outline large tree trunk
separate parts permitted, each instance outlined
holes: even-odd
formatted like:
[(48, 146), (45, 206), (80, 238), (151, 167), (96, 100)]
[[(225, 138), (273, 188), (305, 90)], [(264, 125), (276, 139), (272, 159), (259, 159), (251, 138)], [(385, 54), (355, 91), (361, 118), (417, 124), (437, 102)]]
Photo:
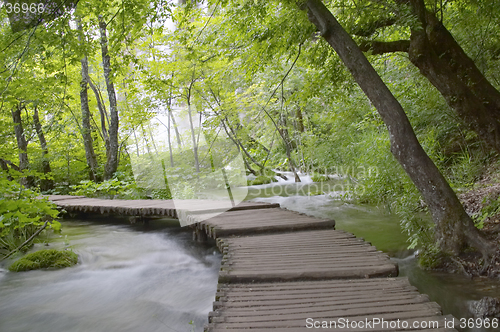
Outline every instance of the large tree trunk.
[(308, 0), (306, 4), (311, 22), (315, 24), (325, 39), (338, 54), (364, 92), (376, 108), (388, 129), (391, 146), (391, 151), (421, 193), (431, 213), (436, 226), (435, 231), (437, 245), (445, 253), (456, 255), (467, 245), (475, 247), (486, 257), (490, 257), (495, 250), (481, 235), (461, 205), (456, 195), (432, 161), (425, 152), (419, 143), (402, 107), (384, 83), (356, 44), (331, 13), (320, 0)]
[(474, 63), (465, 53), (442, 23), (437, 19), (435, 15), (427, 10), (423, 0), (410, 0), (412, 9), (422, 26), (411, 30), (409, 53), (410, 60), (420, 71), (442, 94), (450, 107), (454, 109), (464, 122), (468, 125), (490, 146), (500, 153), (500, 92), (493, 87), (479, 70)]
[[(21, 114), (21, 110), (23, 109), (23, 105), (20, 101), (11, 111), (14, 124), (15, 135), (19, 152), (19, 171), (29, 170), (29, 161), (27, 153), (27, 146), (28, 144), (26, 140), (22, 123)], [(28, 188), (34, 186), (34, 180), (32, 176), (28, 176), (21, 179), (21, 184)]]
[(101, 15), (99, 15), (100, 40), (103, 65), (104, 77), (105, 78), (108, 95), (110, 110), (110, 121), (108, 133), (109, 135), (109, 146), (106, 151), (107, 159), (104, 172), (104, 179), (107, 180), (112, 178), (118, 167), (118, 150), (119, 146), (118, 141), (118, 132), (119, 120), (116, 96), (114, 85), (111, 79), (111, 67), (110, 58), (108, 50), (107, 28), (106, 23)]
[[(50, 163), (48, 159), (48, 149), (46, 141), (39, 117), (38, 110), (37, 106), (34, 106), (33, 120), (36, 132), (39, 139), (42, 151), (42, 171), (46, 176), (50, 174), (51, 170)], [(43, 192), (54, 188), (53, 179), (41, 179), (40, 188)]]

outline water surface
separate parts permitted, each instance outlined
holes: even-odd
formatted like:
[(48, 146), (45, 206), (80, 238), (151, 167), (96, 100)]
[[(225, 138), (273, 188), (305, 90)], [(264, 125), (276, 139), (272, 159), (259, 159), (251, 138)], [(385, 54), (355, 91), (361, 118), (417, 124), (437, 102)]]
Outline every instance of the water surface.
[[(62, 221), (63, 235), (57, 243), (52, 243), (50, 248), (65, 246), (65, 235), (72, 249), (79, 255), (80, 263), (75, 267), (50, 271), (44, 270), (15, 273), (3, 271), (0, 275), (0, 331), (16, 332), (35, 331), (41, 332), (78, 331), (100, 332), (119, 331), (152, 331), (202, 331), (215, 296), (221, 256), (214, 247), (202, 246), (191, 241), (191, 234), (178, 227), (177, 221), (155, 222), (147, 231), (140, 225), (133, 226), (100, 220), (99, 222), (77, 221)], [(42, 247), (38, 244), (35, 250)]]

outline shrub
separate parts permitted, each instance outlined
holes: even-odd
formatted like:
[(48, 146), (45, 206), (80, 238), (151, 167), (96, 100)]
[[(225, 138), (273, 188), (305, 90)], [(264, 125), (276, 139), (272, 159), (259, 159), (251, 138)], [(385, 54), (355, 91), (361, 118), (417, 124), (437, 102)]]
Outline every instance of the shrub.
[(81, 181), (78, 185), (70, 186), (73, 190), (72, 195), (82, 195), (88, 197), (109, 198), (113, 198), (136, 199), (141, 198), (145, 195), (140, 188), (138, 188), (134, 182), (125, 181), (116, 179), (111, 179), (98, 183), (88, 180)]
[(16, 249), (35, 233), (39, 228), (47, 222), (47, 226), (55, 231), (60, 231), (60, 223), (55, 218), (59, 215), (55, 205), (45, 199), (39, 198), (37, 193), (24, 187), (15, 181), (9, 179), (5, 172), (0, 171), (0, 256), (4, 256)]

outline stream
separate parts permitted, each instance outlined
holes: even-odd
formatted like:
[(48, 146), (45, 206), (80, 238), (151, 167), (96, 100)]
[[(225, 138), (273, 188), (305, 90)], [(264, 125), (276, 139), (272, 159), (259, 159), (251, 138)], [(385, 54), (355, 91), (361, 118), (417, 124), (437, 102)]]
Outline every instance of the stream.
[[(171, 332), (202, 331), (215, 296), (221, 256), (215, 247), (200, 245), (192, 241), (190, 232), (180, 227), (176, 220), (164, 219), (151, 222), (147, 227), (141, 224), (130, 225), (124, 220), (96, 218), (90, 220), (62, 220), (62, 236), (50, 239), (50, 248), (61, 248), (68, 246), (78, 253), (80, 262), (76, 267), (58, 270), (11, 273), (0, 267), (0, 331), (13, 332), (37, 331), (41, 332), (78, 331), (86, 332), (115, 331), (146, 332), (163, 331)], [(330, 218), (336, 220), (336, 228), (348, 231), (363, 238), (390, 255), (393, 260), (399, 264), (401, 276), (407, 276), (412, 284), (442, 307), (444, 314), (451, 314), (458, 318), (470, 318), (466, 303), (486, 296), (500, 297), (500, 282), (484, 279), (468, 279), (462, 276), (424, 271), (418, 268), (414, 252), (407, 250), (406, 236), (402, 234), (397, 217), (380, 208), (350, 204), (338, 199), (342, 192), (331, 192), (327, 195), (308, 196), (307, 192), (325, 191), (324, 184), (314, 184), (308, 176), (301, 176), (303, 183), (284, 180), (271, 184), (249, 187), (248, 197), (256, 201), (280, 204), (284, 208), (323, 218)], [(494, 329), (463, 329), (462, 331), (494, 331)], [(31, 252), (45, 247), (41, 244), (36, 244)]]
[[(213, 302), (216, 290), (221, 256), (215, 247), (203, 246), (192, 242), (192, 234), (180, 228), (177, 220), (153, 221), (146, 230), (142, 224), (130, 225), (117, 220), (103, 219), (90, 221), (62, 221), (63, 236), (51, 244), (49, 248), (64, 247), (67, 239), (75, 252), (79, 254), (79, 264), (75, 267), (58, 270), (43, 270), (15, 273), (1, 271), (0, 276), (0, 332), (74, 332), (108, 332), (112, 331), (129, 332), (171, 332), (202, 331)], [(42, 245), (38, 244), (31, 251), (42, 249)]]

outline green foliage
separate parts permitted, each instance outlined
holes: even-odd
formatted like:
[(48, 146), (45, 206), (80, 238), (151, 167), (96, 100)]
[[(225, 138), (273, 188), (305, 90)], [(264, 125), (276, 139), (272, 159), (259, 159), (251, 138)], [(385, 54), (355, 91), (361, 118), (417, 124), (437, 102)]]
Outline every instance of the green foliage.
[(480, 229), (484, 228), (484, 222), (488, 219), (497, 216), (500, 212), (500, 197), (499, 197), (495, 199), (491, 199), (491, 197), (485, 197), (482, 202), (483, 206), (481, 210), (477, 216), (476, 215), (474, 219), (476, 223), (476, 227)]
[(115, 178), (97, 183), (89, 180), (82, 180), (78, 185), (71, 185), (68, 193), (72, 195), (96, 198), (115, 199), (171, 199), (172, 197), (169, 188), (161, 189), (155, 189), (139, 187), (136, 182), (125, 174), (117, 172)]
[(143, 190), (137, 187), (136, 182), (120, 180), (115, 178), (98, 183), (88, 180), (83, 180), (77, 185), (71, 185), (72, 190), (71, 195), (80, 195), (88, 197), (93, 197), (113, 199), (113, 198), (128, 199), (137, 199), (142, 198), (146, 195)]
[[(226, 1), (188, 2), (178, 7), (164, 1), (129, 0), (105, 2), (93, 0), (79, 3), (75, 13), (67, 13), (44, 27), (23, 33), (11, 33), (4, 11), (0, 11), (0, 62), (6, 66), (0, 73), (0, 138), (0, 158), (14, 162), (20, 158), (10, 111), (17, 105), (23, 105), (22, 121), (29, 144), (30, 172), (40, 171), (44, 161), (50, 162), (56, 187), (50, 193), (126, 199), (149, 198), (195, 198), (202, 190), (223, 189), (224, 184), (216, 184), (210, 171), (232, 159), (235, 151), (242, 152), (249, 166), (260, 175), (250, 184), (265, 184), (274, 180), (272, 169), (289, 169), (292, 162), (303, 172), (312, 172), (312, 181), (326, 181), (324, 174), (339, 174), (351, 180), (353, 191), (344, 195), (363, 203), (384, 205), (400, 216), (402, 228), (410, 237), (410, 247), (424, 246), (433, 241), (432, 226), (419, 193), (391, 154), (387, 131), (383, 122), (330, 46), (321, 38), (295, 1)], [(455, 189), (475, 183), (492, 156), (475, 134), (459, 121), (444, 99), (402, 53), (389, 53), (382, 56), (367, 56), (389, 88), (401, 103), (423, 147)], [(97, 87), (99, 98), (90, 89), (91, 134), (98, 164), (97, 176), (101, 176), (106, 159), (106, 115), (99, 112), (96, 97), (108, 102), (102, 71), (97, 16), (102, 14), (107, 25), (113, 79), (119, 98), (120, 128), (120, 174), (107, 182), (91, 182), (81, 137), (82, 123), (80, 104), (81, 58), (88, 57), (91, 80)], [(498, 17), (499, 1), (473, 0), (438, 3), (426, 0), (427, 7), (434, 12), (443, 12), (445, 25), (490, 81), (498, 87), (500, 38), (496, 32), (500, 27)], [(368, 40), (389, 41), (409, 39), (410, 28), (418, 29), (416, 18), (410, 14), (410, 8), (393, 1), (335, 0), (326, 3), (346, 29), (359, 42)], [(46, 218), (53, 218), (49, 203), (33, 199), (34, 194), (2, 178), (0, 193), (8, 193), (2, 199), (1, 222), (3, 248), (11, 248), (34, 232)], [(170, 129), (168, 146), (148, 130), (152, 117), (171, 114), (162, 126)], [(212, 146), (218, 135), (230, 134), (238, 145), (215, 163), (210, 152), (229, 151), (226, 146)], [(36, 106), (46, 135), (49, 154), (44, 155), (31, 120)], [(176, 135), (174, 121), (186, 123), (187, 108), (201, 124)], [(205, 135), (208, 146), (196, 146), (203, 172), (195, 172), (192, 141), (200, 142)], [(480, 214), (485, 218), (499, 211), (494, 202)], [(82, 32), (74, 28), (75, 15), (81, 18)], [(376, 28), (383, 21), (395, 23)], [(165, 24), (169, 18), (175, 26)], [(133, 170), (136, 181), (131, 180)]]
[(71, 251), (65, 250), (66, 251), (61, 251), (54, 249), (49, 249), (45, 250), (40, 250), (29, 254), (21, 258), (9, 266), (9, 270), (13, 272), (19, 272), (38, 269), (51, 268), (56, 268), (56, 269), (73, 266), (78, 263), (78, 255)]
[(444, 262), (446, 258), (438, 248), (434, 245), (428, 244), (419, 252), (418, 257), (419, 265), (424, 268), (429, 269), (434, 269), (440, 267)]
[(0, 254), (5, 255), (16, 248), (28, 238), (42, 225), (49, 220), (49, 228), (55, 231), (60, 231), (60, 223), (56, 220), (58, 212), (54, 204), (44, 199), (38, 198), (38, 194), (25, 188), (15, 181), (9, 180), (5, 172), (0, 171)]

